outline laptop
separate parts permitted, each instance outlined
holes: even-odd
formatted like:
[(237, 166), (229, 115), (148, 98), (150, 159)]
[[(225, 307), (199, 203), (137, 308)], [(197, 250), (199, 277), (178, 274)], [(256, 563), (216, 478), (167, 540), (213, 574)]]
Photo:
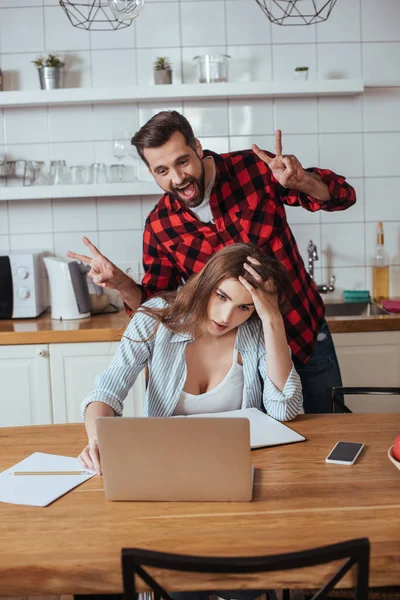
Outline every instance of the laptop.
[(245, 418), (234, 418), (133, 418), (97, 417), (96, 423), (106, 499), (117, 501), (251, 501), (253, 486), (253, 470), (251, 465), (250, 430), (249, 420)]

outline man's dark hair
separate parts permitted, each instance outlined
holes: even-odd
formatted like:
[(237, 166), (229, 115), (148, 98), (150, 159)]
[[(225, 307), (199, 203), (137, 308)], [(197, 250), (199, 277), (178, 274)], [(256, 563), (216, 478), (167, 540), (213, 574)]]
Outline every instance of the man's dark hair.
[(196, 151), (196, 139), (189, 121), (177, 111), (161, 111), (155, 115), (144, 125), (140, 129), (131, 139), (131, 144), (136, 147), (138, 153), (142, 160), (149, 166), (143, 152), (145, 148), (156, 148), (161, 146), (166, 143), (175, 132), (180, 132), (183, 136), (187, 145)]

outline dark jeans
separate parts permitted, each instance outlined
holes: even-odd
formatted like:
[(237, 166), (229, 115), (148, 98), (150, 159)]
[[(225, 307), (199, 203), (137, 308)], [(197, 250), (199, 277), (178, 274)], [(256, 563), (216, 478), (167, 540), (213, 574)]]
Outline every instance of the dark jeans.
[(326, 321), (324, 321), (317, 338), (317, 343), (314, 351), (309, 360), (306, 364), (301, 363), (293, 356), (293, 361), (294, 365), (301, 379), (303, 390), (303, 400), (304, 410), (306, 414), (315, 413), (326, 413), (330, 412), (327, 392), (328, 388), (342, 385), (340, 370), (332, 338)]

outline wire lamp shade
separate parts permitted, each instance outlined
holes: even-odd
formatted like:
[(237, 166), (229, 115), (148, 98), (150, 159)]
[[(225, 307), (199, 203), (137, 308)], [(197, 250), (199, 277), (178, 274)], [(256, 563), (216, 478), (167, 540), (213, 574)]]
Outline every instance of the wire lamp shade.
[(329, 16), (337, 0), (255, 0), (272, 23), (279, 25), (309, 25), (318, 23), (326, 20)]
[[(97, 31), (105, 31), (118, 30), (130, 26), (133, 21), (133, 17), (124, 19), (124, 18), (116, 16), (110, 8), (110, 0), (59, 0), (59, 3), (73, 26), (82, 29)], [(143, 4), (143, 0), (130, 0), (130, 4), (138, 4), (138, 15)]]

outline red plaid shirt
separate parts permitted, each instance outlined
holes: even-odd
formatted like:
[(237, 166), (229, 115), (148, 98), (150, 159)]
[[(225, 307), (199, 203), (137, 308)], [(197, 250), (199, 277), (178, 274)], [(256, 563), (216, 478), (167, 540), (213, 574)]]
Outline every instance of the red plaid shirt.
[(250, 149), (221, 155), (206, 150), (203, 155), (214, 157), (216, 178), (209, 202), (215, 223), (203, 223), (188, 209), (170, 194), (164, 194), (146, 220), (143, 244), (143, 261), (145, 272), (142, 283), (143, 301), (162, 291), (176, 289), (182, 281), (201, 270), (211, 255), (225, 246), (237, 242), (252, 243), (260, 248), (269, 256), (274, 257), (285, 266), (290, 276), (293, 288), (292, 307), (284, 317), (286, 332), (293, 355), (304, 363), (308, 360), (315, 346), (316, 337), (324, 317), (324, 305), (314, 283), (307, 272), (287, 220), (284, 204), (302, 207), (312, 212), (322, 209), (327, 211), (344, 210), (356, 202), (355, 190), (345, 182), (345, 178), (327, 170), (313, 169), (329, 187), (331, 199), (323, 202), (296, 190), (286, 189), (277, 182), (267, 165)]

